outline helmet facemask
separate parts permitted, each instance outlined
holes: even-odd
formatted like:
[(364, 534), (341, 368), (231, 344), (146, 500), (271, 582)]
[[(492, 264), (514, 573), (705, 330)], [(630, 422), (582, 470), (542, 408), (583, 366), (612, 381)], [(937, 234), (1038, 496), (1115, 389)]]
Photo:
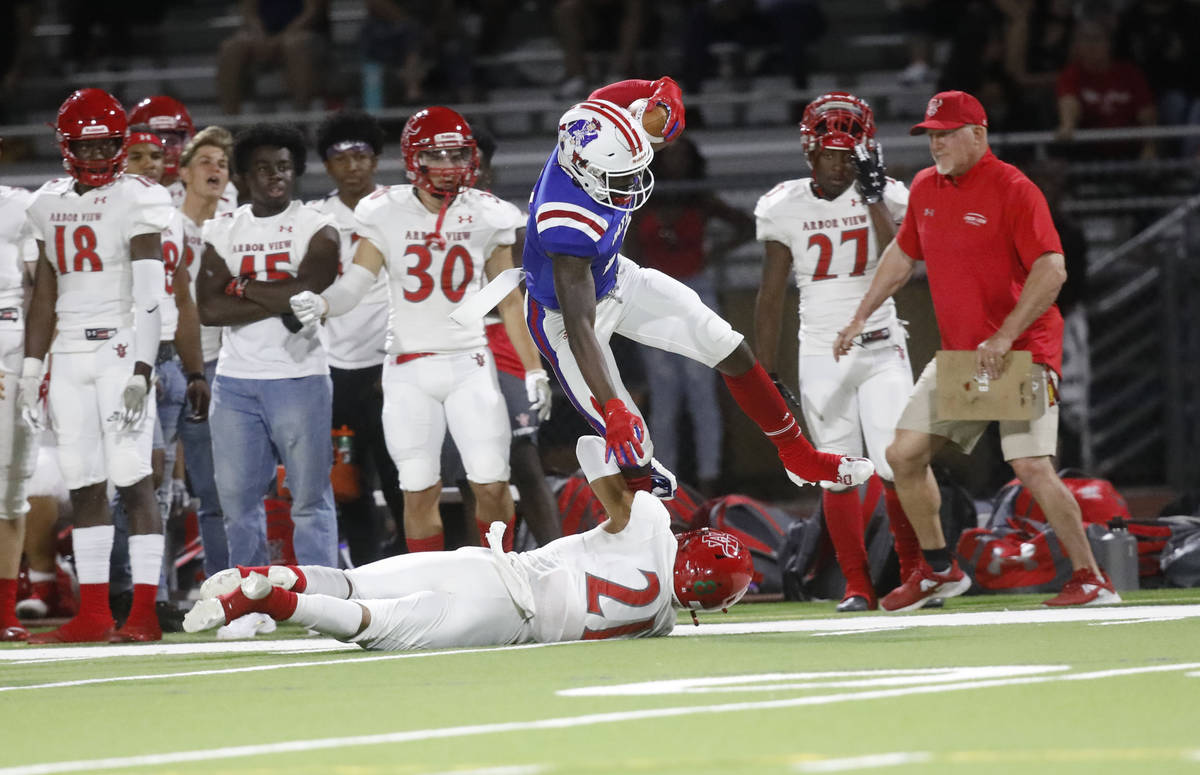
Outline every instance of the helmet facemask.
[(477, 148), (473, 141), (465, 145), (436, 146), (416, 151), (407, 172), (408, 178), (419, 188), (439, 197), (454, 196), (472, 187), (478, 178), (479, 156)]
[(807, 106), (800, 124), (803, 140), (803, 147), (811, 167), (811, 155), (821, 149), (831, 149), (852, 151), (856, 145), (865, 144), (868, 151), (874, 151), (877, 145), (874, 138), (876, 129), (872, 110), (866, 102), (848, 93), (842, 92), (832, 92), (818, 98)]
[(126, 152), (125, 136), (102, 135), (94, 138), (70, 139), (60, 138), (64, 169), (81, 184), (93, 187), (98, 187), (109, 184), (124, 167)]

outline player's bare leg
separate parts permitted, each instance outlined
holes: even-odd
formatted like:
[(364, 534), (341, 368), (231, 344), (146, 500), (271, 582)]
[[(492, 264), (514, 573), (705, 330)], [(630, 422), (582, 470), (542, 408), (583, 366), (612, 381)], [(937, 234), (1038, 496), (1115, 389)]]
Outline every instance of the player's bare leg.
[(34, 634), (29, 637), (29, 643), (91, 642), (107, 641), (112, 634), (114, 625), (108, 597), (109, 561), (113, 540), (113, 528), (106, 495), (107, 483), (102, 481), (71, 490), (70, 497), (75, 518), (73, 538), (77, 574), (80, 588), (80, 606), (77, 615), (56, 630)]
[(158, 622), (155, 603), (162, 567), (164, 551), (163, 524), (152, 474), (129, 486), (117, 488), (130, 520), (129, 555), (133, 585), (133, 601), (127, 621), (114, 635), (114, 639), (122, 641), (148, 641), (161, 639), (162, 633)]
[(1094, 557), (1083, 526), (1080, 505), (1056, 473), (1049, 457), (1030, 457), (1009, 461), (1017, 477), (1028, 490), (1042, 510), (1071, 562), (1073, 570), (1088, 569), (1100, 576), (1100, 570)]
[(730, 354), (716, 365), (733, 397), (740, 407), (758, 426), (779, 451), (779, 455), (791, 477), (806, 482), (833, 482), (852, 485), (866, 480), (875, 469), (866, 459), (844, 457), (815, 450), (802, 434), (799, 426), (783, 398), (759, 363), (748, 345), (743, 340)]
[(940, 493), (930, 465), (933, 456), (947, 442), (945, 438), (901, 428), (897, 428), (892, 444), (887, 448), (886, 458), (894, 473), (894, 485), (904, 510), (911, 524), (923, 551), (945, 549), (946, 545), (940, 522), (939, 512), (941, 504)]
[(469, 483), (476, 500), (475, 518), (481, 539), (481, 543), (487, 545), (484, 537), (493, 521), (505, 522), (506, 528), (504, 542), (506, 551), (511, 549), (512, 545), (515, 508), (508, 481), (482, 484), (474, 482)]
[(408, 551), (438, 551), (444, 549), (444, 536), (439, 507), (442, 485), (440, 480), (433, 485), (422, 490), (404, 490), (404, 528)]

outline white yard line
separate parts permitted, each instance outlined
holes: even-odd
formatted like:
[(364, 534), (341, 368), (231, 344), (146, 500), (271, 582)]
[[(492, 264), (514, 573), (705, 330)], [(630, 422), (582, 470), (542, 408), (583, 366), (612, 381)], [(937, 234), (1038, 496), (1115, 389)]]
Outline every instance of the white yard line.
[(833, 759), (828, 759), (799, 763), (793, 766), (794, 771), (802, 773), (818, 773), (841, 772), (927, 762), (933, 757), (927, 752), (894, 752)]
[(603, 724), (717, 713), (740, 713), (930, 694), (1055, 682), (1067, 679), (1084, 680), (1163, 672), (1189, 671), (1200, 668), (1200, 663), (1179, 663), (1074, 674), (1069, 676), (1034, 676), (844, 693), (755, 702), (748, 702), (603, 713), (525, 721), (414, 730), (380, 734), (291, 741), (112, 758), (56, 762), (0, 768), (0, 775), (49, 775), (72, 772), (90, 772), (144, 766), (157, 766), (349, 747), (407, 743), (417, 741), (469, 737), (492, 734), (576, 728)]

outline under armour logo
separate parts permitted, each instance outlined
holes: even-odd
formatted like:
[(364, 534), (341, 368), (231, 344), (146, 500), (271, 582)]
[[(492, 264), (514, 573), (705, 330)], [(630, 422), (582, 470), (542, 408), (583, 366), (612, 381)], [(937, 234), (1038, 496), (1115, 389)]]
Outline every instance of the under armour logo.
[(458, 220), (459, 224), (466, 223), (473, 223), (473, 215), (459, 215)]
[(930, 217), (933, 216), (935, 212), (933, 208), (925, 208), (922, 214), (926, 217)]
[(281, 232), (286, 232), (290, 233), (293, 231), (293, 227), (289, 225), (285, 226), (286, 225), (280, 225), (279, 230)]
[(119, 358), (125, 358), (127, 350), (127, 345), (122, 343), (118, 343), (113, 346)]
[(485, 364), (485, 359), (482, 353), (477, 353), (472, 356), (479, 367), (483, 367)]
[(105, 196), (102, 196), (93, 198), (93, 203), (98, 205), (106, 203), (107, 197)]

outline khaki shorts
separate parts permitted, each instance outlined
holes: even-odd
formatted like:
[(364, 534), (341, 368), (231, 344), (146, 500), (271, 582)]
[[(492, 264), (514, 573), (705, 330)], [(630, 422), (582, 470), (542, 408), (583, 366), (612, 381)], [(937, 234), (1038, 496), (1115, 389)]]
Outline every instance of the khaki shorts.
[[(936, 360), (930, 360), (916, 383), (896, 428), (945, 437), (969, 455), (991, 421), (940, 421), (936, 419)], [(1057, 401), (1049, 404), (1042, 416), (1030, 421), (998, 421), (1004, 460), (1049, 456), (1056, 454), (1059, 407)], [(1053, 374), (1047, 373), (1048, 380), (1053, 378)]]

